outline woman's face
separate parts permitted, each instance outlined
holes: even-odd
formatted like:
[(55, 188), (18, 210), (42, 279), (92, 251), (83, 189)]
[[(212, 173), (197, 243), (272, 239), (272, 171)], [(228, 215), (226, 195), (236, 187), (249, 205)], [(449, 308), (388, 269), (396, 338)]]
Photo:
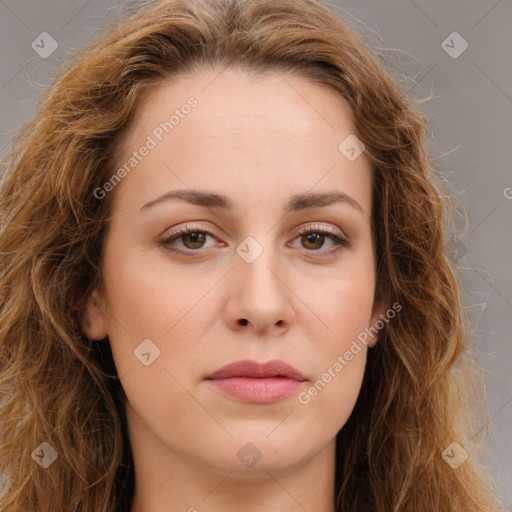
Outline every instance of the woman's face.
[[(110, 230), (105, 241), (104, 295), (94, 292), (87, 305), (84, 332), (92, 339), (109, 338), (117, 370), (127, 397), (127, 414), (134, 457), (149, 464), (188, 463), (207, 468), (242, 472), (297, 467), (321, 455), (331, 462), (336, 435), (350, 416), (362, 384), (367, 348), (357, 337), (374, 323), (383, 311), (374, 305), (375, 255), (371, 232), (371, 169), (350, 135), (354, 133), (347, 106), (337, 93), (286, 72), (256, 79), (238, 71), (219, 69), (161, 85), (146, 98), (121, 149), (116, 175), (95, 195), (115, 194)], [(212, 380), (207, 377), (229, 363), (249, 360), (260, 364), (276, 359), (294, 367), (302, 376), (288, 374), (278, 365), (269, 365), (267, 374), (258, 373), (258, 367), (237, 366), (233, 372)], [(377, 340), (368, 336), (367, 343), (371, 347)], [(189, 226), (191, 233), (180, 232)]]

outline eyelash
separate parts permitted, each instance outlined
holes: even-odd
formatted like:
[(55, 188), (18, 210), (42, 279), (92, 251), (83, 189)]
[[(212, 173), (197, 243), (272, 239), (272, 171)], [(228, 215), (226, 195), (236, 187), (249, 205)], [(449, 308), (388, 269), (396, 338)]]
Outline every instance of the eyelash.
[[(300, 236), (312, 234), (317, 234), (326, 236), (333, 241), (337, 245), (334, 248), (326, 251), (316, 250), (311, 250), (303, 249), (307, 253), (324, 254), (318, 257), (328, 257), (349, 246), (349, 244), (347, 240), (325, 229), (316, 228), (313, 226), (309, 226), (300, 229), (294, 239), (294, 240)], [(202, 249), (193, 250), (195, 249), (177, 249), (169, 247), (170, 243), (180, 239), (182, 237), (187, 234), (194, 233), (205, 233), (215, 238), (215, 235), (210, 230), (198, 225), (196, 226), (187, 224), (163, 239), (159, 241), (160, 245), (172, 252), (183, 254), (200, 253)]]

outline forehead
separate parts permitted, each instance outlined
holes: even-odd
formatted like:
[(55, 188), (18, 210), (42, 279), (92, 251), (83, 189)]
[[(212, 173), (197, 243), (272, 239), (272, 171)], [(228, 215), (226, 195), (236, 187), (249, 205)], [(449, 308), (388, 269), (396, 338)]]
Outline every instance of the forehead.
[[(357, 196), (365, 211), (369, 210), (370, 168), (363, 155), (355, 161), (349, 161), (340, 151), (339, 144), (354, 132), (350, 108), (342, 96), (331, 88), (311, 82), (308, 78), (287, 72), (275, 72), (256, 78), (240, 70), (205, 70), (193, 76), (184, 76), (159, 84), (142, 101), (119, 153), (118, 164), (122, 164), (151, 138), (154, 146), (122, 183), (128, 194), (136, 193), (150, 200), (155, 193), (183, 187), (216, 189), (223, 188), (226, 195), (253, 192), (276, 198), (276, 189), (289, 193), (304, 192), (315, 187), (323, 190), (335, 187)], [(196, 106), (190, 107), (192, 97)]]
[[(182, 124), (194, 130), (210, 134), (212, 126), (207, 125), (208, 120), (215, 120), (214, 132), (222, 129), (252, 128), (270, 128), (280, 135), (288, 133), (312, 134), (318, 130), (353, 130), (350, 107), (341, 94), (329, 86), (313, 82), (307, 77), (294, 72), (273, 70), (260, 77), (241, 70), (214, 68), (205, 68), (186, 75), (179, 75), (157, 85), (144, 98), (139, 109), (139, 114), (144, 110), (145, 116), (139, 116), (139, 126), (148, 130), (151, 126), (145, 121), (156, 121), (178, 109), (192, 95), (198, 100), (199, 108), (193, 110), (201, 115), (190, 116), (190, 121)], [(151, 119), (152, 114), (157, 114), (157, 118)]]

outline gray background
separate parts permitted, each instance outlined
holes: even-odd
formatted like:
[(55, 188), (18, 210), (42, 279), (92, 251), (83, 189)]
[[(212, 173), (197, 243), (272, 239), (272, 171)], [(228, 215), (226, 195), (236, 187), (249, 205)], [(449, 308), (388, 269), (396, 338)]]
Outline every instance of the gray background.
[[(430, 120), (432, 150), (457, 194), (468, 207), (470, 225), (464, 243), (453, 246), (464, 269), (464, 279), (473, 304), (472, 315), (477, 324), (475, 344), (481, 362), (485, 369), (491, 419), (491, 437), (488, 447), (494, 475), (499, 485), (502, 499), (508, 510), (512, 510), (512, 346), (510, 334), (512, 311), (511, 235), (512, 205), (511, 125), (512, 113), (512, 4), (510, 0), (453, 0), (448, 4), (440, 0), (332, 0), (328, 3), (348, 20), (378, 52), (385, 54), (405, 89), (417, 100), (431, 98), (420, 106)], [(41, 96), (55, 69), (68, 53), (94, 37), (108, 24), (116, 19), (123, 4), (113, 0), (0, 0), (0, 149), (4, 152), (8, 147), (10, 136), (20, 125), (32, 116), (36, 100)], [(41, 32), (49, 32), (59, 45), (51, 56), (43, 59), (31, 46), (33, 41), (39, 42)], [(461, 40), (448, 38), (456, 30), (470, 46), (457, 59), (449, 55), (442, 46), (453, 46), (452, 52), (462, 49)], [(45, 49), (49, 48), (50, 41), (45, 39)]]

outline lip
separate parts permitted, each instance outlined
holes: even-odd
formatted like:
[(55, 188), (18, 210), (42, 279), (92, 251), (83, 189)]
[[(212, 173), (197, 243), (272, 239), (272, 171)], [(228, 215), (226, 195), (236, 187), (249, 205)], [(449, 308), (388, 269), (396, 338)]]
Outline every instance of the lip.
[(284, 361), (278, 360), (271, 360), (264, 363), (251, 360), (243, 360), (231, 363), (210, 374), (206, 379), (212, 387), (224, 394), (231, 396), (245, 402), (263, 404), (277, 401), (291, 394), (307, 380), (301, 372)]

